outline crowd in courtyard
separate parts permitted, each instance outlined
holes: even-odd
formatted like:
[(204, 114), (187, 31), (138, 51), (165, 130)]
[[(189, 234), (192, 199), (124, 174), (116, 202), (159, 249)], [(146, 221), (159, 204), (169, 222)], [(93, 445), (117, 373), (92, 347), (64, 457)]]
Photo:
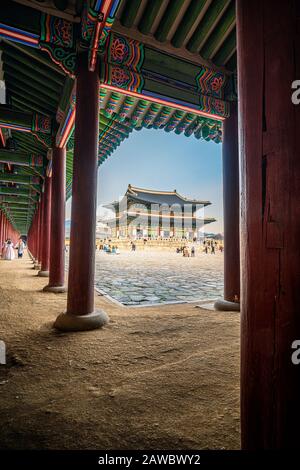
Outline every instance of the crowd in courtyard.
[[(194, 257), (201, 252), (207, 254), (216, 254), (216, 252), (222, 253), (224, 249), (223, 242), (222, 240), (207, 239), (199, 240), (195, 238), (191, 241), (182, 239), (181, 243), (171, 239), (163, 239), (151, 240), (151, 246), (148, 241), (147, 237), (142, 239), (135, 240), (119, 241), (122, 246), (122, 251), (130, 251), (134, 252), (137, 250), (143, 250), (146, 248), (171, 248), (175, 249), (177, 254), (182, 254), (183, 257)], [(121, 252), (119, 245), (116, 240), (108, 239), (101, 240), (97, 240), (95, 247), (96, 251), (103, 251), (108, 254), (120, 254)]]

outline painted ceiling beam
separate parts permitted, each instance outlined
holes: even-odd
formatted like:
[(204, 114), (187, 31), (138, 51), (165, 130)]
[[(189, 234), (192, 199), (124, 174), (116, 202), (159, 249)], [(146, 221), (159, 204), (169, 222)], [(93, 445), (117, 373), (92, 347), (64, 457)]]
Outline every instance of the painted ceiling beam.
[(35, 87), (20, 75), (21, 76), (16, 76), (16, 74), (6, 69), (4, 72), (4, 80), (6, 84), (6, 88), (10, 91), (10, 95), (13, 96), (14, 93), (18, 93), (20, 97), (24, 96), (24, 99), (28, 99), (35, 105), (40, 104), (43, 109), (48, 109), (53, 110), (55, 115), (57, 106), (58, 98), (50, 92), (47, 96), (47, 92), (40, 87)]
[(219, 115), (213, 114), (210, 110), (206, 111), (200, 110), (200, 106), (184, 103), (170, 97), (168, 101), (164, 96), (152, 96), (152, 94), (146, 91), (142, 93), (137, 92), (133, 92), (129, 90), (125, 90), (117, 86), (104, 83), (103, 82), (102, 87), (113, 92), (117, 92), (131, 96), (140, 99), (147, 100), (150, 102), (192, 113), (212, 119), (223, 120), (227, 117), (227, 113), (229, 112), (229, 104), (225, 105), (225, 103), (223, 102), (219, 104), (222, 106), (224, 115)]
[(166, 41), (169, 32), (176, 18), (184, 4), (186, 0), (174, 0), (169, 3), (162, 17), (158, 27), (155, 33), (155, 37), (158, 41), (162, 42)]
[(66, 146), (73, 132), (75, 124), (76, 110), (75, 101), (76, 103), (76, 93), (75, 82), (73, 81), (70, 85), (68, 89), (68, 93), (69, 95), (65, 104), (65, 109), (61, 110), (60, 108), (61, 119), (60, 117), (60, 125), (55, 138), (57, 147), (62, 148)]
[(9, 61), (11, 65), (22, 67), (27, 72), (31, 71), (37, 74), (37, 79), (43, 77), (47, 77), (47, 71), (48, 73), (48, 81), (50, 82), (50, 86), (55, 84), (57, 88), (63, 86), (64, 80), (64, 76), (50, 58), (42, 52), (31, 48), (25, 47), (13, 42), (4, 40), (0, 44), (0, 49), (2, 49), (4, 55)]
[(25, 151), (31, 154), (32, 153), (40, 154), (46, 156), (49, 147), (51, 147), (51, 143), (52, 139), (51, 135), (32, 133), (26, 133), (22, 132), (12, 131), (12, 136), (16, 144), (17, 148), (22, 147), (22, 151)]
[(43, 157), (39, 155), (28, 154), (26, 153), (8, 150), (4, 149), (0, 149), (0, 162), (5, 163), (12, 164), (20, 166), (31, 167), (35, 168), (38, 167), (43, 167)]
[[(35, 155), (40, 155), (46, 158), (46, 154), (45, 149), (41, 150), (39, 146), (34, 145), (34, 141), (31, 146), (29, 143), (18, 138), (13, 139), (15, 140), (16, 146), (19, 152), (31, 155), (33, 151)], [(17, 133), (20, 135), (24, 135), (24, 133)], [(31, 134), (26, 134), (29, 135)]]
[(236, 52), (236, 28), (234, 28), (224, 41), (222, 45), (212, 58), (213, 62), (217, 65), (224, 64), (226, 64), (232, 55)]
[(12, 207), (23, 208), (28, 209), (28, 207), (35, 207), (35, 204), (32, 204), (28, 199), (24, 199), (16, 198), (5, 196), (0, 196), (0, 204), (8, 204), (8, 207)]
[(61, 87), (54, 81), (49, 77), (46, 81), (44, 75), (40, 74), (38, 70), (26, 67), (26, 66), (20, 64), (20, 62), (13, 59), (10, 55), (3, 51), (2, 56), (2, 63), (3, 61), (2, 67), (4, 71), (6, 71), (12, 75), (16, 76), (17, 73), (21, 76), (26, 77), (26, 79), (30, 80), (33, 87), (39, 85), (43, 87), (45, 91), (52, 91), (57, 95), (58, 91)]
[(190, 39), (187, 44), (187, 49), (192, 52), (196, 52), (201, 46), (216, 23), (230, 2), (230, 0), (218, 0), (212, 2), (206, 12), (204, 16), (201, 20), (195, 31)]
[(132, 27), (137, 14), (142, 2), (142, 0), (131, 0), (129, 5), (127, 4), (124, 9), (121, 16), (121, 21), (122, 25), (128, 28)]
[[(37, 0), (34, 5), (34, 8), (42, 12), (62, 18), (72, 22), (76, 23), (80, 22), (80, 16), (82, 8), (83, 0), (53, 0), (53, 2), (42, 0)], [(25, 5), (32, 7), (32, 0), (14, 0)]]
[(45, 177), (44, 174), (44, 168), (40, 169), (14, 165), (15, 174), (17, 174), (23, 176), (35, 176), (40, 178), (42, 183)]
[(173, 37), (171, 40), (172, 45), (177, 48), (182, 47), (186, 38), (192, 27), (198, 18), (200, 14), (206, 5), (209, 4), (210, 0), (192, 0)]
[(26, 216), (35, 212), (35, 208), (33, 208), (29, 206), (22, 208), (22, 206), (12, 205), (14, 204), (9, 204), (7, 207), (10, 212), (14, 217), (21, 216), (25, 215)]
[(116, 19), (113, 26), (113, 31), (121, 35), (129, 37), (141, 43), (146, 47), (150, 48), (154, 50), (163, 52), (195, 65), (203, 65), (211, 68), (220, 70), (226, 73), (225, 67), (217, 67), (212, 63), (201, 57), (198, 53), (190, 51), (184, 47), (178, 48), (174, 46), (171, 42), (166, 42), (162, 43), (157, 40), (154, 36), (150, 35), (145, 35), (141, 33), (138, 29), (128, 29), (122, 25), (120, 21)]
[(127, 136), (133, 131), (133, 127), (129, 125), (124, 125), (123, 123), (116, 119), (113, 121), (112, 122), (111, 115), (109, 118), (104, 115), (104, 113), (101, 113), (101, 117), (99, 122), (99, 126), (102, 130), (106, 128), (104, 127), (111, 126), (113, 122), (114, 126), (118, 132), (119, 132), (125, 136)]
[(38, 98), (30, 93), (30, 91), (24, 90), (19, 86), (11, 81), (8, 81), (7, 90), (10, 97), (14, 98), (18, 98), (24, 101), (30, 105), (37, 110), (41, 110), (36, 113), (41, 114), (46, 116), (49, 115), (55, 115), (56, 111), (56, 107), (55, 104), (52, 104), (49, 98), (48, 102), (42, 98), (44, 97)]
[(27, 6), (20, 4), (16, 7), (15, 2), (8, 0), (2, 0), (1, 5), (3, 12), (1, 19), (0, 36), (13, 41), (32, 47), (38, 47), (41, 41), (42, 42), (56, 43), (58, 32), (56, 30), (56, 36), (48, 34), (48, 28), (49, 26), (46, 21), (49, 17), (54, 22), (50, 26), (50, 28), (54, 29), (56, 25), (63, 24), (68, 25), (68, 29), (72, 30), (71, 37), (67, 39), (70, 46), (74, 46), (73, 35), (73, 23), (65, 19), (58, 18), (54, 15), (50, 15), (31, 7), (33, 5)]
[(0, 182), (9, 182), (16, 183), (24, 185), (36, 185), (40, 184), (40, 178), (35, 176), (29, 176), (10, 173), (2, 172), (0, 174)]
[(207, 59), (211, 59), (214, 52), (218, 49), (218, 45), (222, 44), (222, 43), (230, 31), (234, 28), (235, 22), (235, 4), (233, 1), (226, 10), (224, 14), (219, 21), (217, 26), (205, 42), (203, 46), (200, 50), (200, 55)]
[(24, 206), (28, 207), (29, 205), (33, 207), (34, 206), (35, 208), (35, 204), (31, 202), (28, 198), (23, 197), (19, 197), (15, 196), (15, 197), (5, 195), (7, 196), (0, 196), (0, 203), (6, 203), (19, 206)]
[(30, 190), (23, 187), (19, 187), (11, 186), (8, 187), (4, 186), (0, 186), (0, 195), (4, 195), (11, 196), (13, 195), (25, 197), (30, 199), (34, 201), (38, 201), (40, 196), (36, 193)]
[(88, 67), (90, 71), (94, 71), (96, 66), (98, 51), (105, 46), (106, 40), (109, 34), (114, 21), (116, 12), (120, 4), (120, 0), (95, 0), (89, 7), (82, 19), (81, 27), (83, 47), (88, 48), (90, 50)]
[(17, 111), (3, 105), (0, 105), (0, 127), (8, 128), (22, 131), (27, 132), (35, 131), (38, 132), (42, 132), (47, 134), (51, 134), (51, 128), (52, 124), (50, 116), (45, 116), (34, 113), (22, 112)]
[[(59, 98), (59, 93), (55, 93), (52, 91), (46, 88), (41, 84), (36, 84), (30, 79), (20, 73), (17, 74), (9, 68), (7, 68), (4, 63), (4, 68), (3, 66), (5, 81), (7, 82), (7, 86), (16, 87), (20, 90), (25, 94), (28, 94), (38, 101), (41, 100), (45, 104), (50, 105), (56, 109)], [(6, 77), (8, 78), (6, 81)]]
[[(99, 71), (100, 75), (101, 87), (110, 86), (112, 91), (120, 89), (127, 90), (127, 97), (149, 100), (163, 106), (188, 110), (208, 117), (222, 120), (229, 116), (229, 105), (226, 100), (227, 92), (227, 84), (232, 75), (206, 66), (200, 66), (178, 58), (159, 50), (155, 50), (137, 41), (131, 41), (129, 48), (129, 39), (114, 33), (111, 34), (109, 50), (104, 54)], [(122, 51), (120, 57), (115, 54), (116, 49)], [(124, 52), (129, 49), (129, 54)]]
[(114, 131), (119, 134), (123, 136), (125, 138), (129, 136), (133, 129), (132, 128), (128, 128), (128, 130), (124, 130), (124, 129), (119, 127), (118, 125), (118, 121), (114, 121), (107, 124), (99, 123), (99, 135), (107, 130)]
[(36, 184), (32, 183), (29, 187), (29, 189), (36, 193), (41, 194), (42, 190), (41, 186), (39, 185), (41, 184)]
[(2, 45), (2, 49), (6, 51), (10, 56), (27, 69), (31, 69), (37, 71), (38, 76), (43, 76), (49, 80), (55, 82), (59, 86), (63, 86), (64, 81), (65, 77), (65, 73), (46, 56), (40, 52), (13, 42), (5, 42), (3, 47)]
[(144, 11), (140, 23), (139, 21), (138, 29), (144, 34), (149, 34), (149, 33), (154, 22), (159, 12), (163, 5), (162, 1), (160, 0), (150, 0), (152, 1), (148, 2)]
[[(29, 104), (27, 100), (22, 96), (22, 99), (18, 96), (15, 95), (11, 97), (11, 102), (14, 108), (17, 110), (23, 111), (25, 107), (25, 109), (34, 113), (38, 113), (39, 114), (44, 115), (46, 114), (45, 110), (40, 107), (41, 106)], [(20, 130), (16, 128), (15, 130)]]

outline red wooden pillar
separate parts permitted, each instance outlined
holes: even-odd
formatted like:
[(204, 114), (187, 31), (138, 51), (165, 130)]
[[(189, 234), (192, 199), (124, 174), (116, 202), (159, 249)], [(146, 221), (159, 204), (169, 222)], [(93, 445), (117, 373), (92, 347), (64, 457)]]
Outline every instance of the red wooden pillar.
[(4, 240), (6, 241), (8, 237), (8, 221), (6, 216), (5, 214), (4, 225)]
[(223, 142), (222, 146), (223, 174), (223, 205), (224, 227), (224, 299), (215, 302), (215, 308), (218, 310), (240, 310), (240, 245), (239, 234), (240, 230), (239, 223), (239, 214), (240, 210), (239, 195), (239, 160), (237, 103), (233, 101), (230, 105), (230, 117), (225, 120), (223, 126)]
[(2, 211), (0, 211), (0, 256), (2, 256), (2, 251), (4, 243), (4, 215)]
[(38, 252), (38, 231), (39, 213), (39, 204), (36, 212), (35, 227), (35, 262), (37, 262)]
[(41, 214), (41, 208), (42, 202), (40, 201), (38, 206), (36, 224), (36, 237), (35, 256), (35, 264), (34, 268), (36, 269), (40, 269), (40, 261), (39, 257), (40, 253), (40, 234)]
[(31, 231), (32, 227), (30, 226), (27, 233), (27, 237), (26, 242), (28, 251), (27, 251), (30, 257), (31, 247)]
[(0, 209), (0, 253), (3, 245), (3, 213)]
[(49, 265), (50, 243), (50, 227), (51, 223), (50, 219), (51, 213), (51, 178), (46, 175), (45, 182), (45, 190), (43, 196), (43, 215), (42, 234), (41, 257), (41, 269), (38, 274), (39, 276), (44, 277), (49, 277)]
[(300, 107), (291, 102), (291, 83), (300, 77), (299, 5), (295, 0), (284, 1), (278, 0), (238, 0), (237, 8), (240, 155), (241, 161), (241, 242), (242, 282), (241, 305), (241, 414), (242, 446), (247, 449), (294, 448), (299, 446), (300, 396), (300, 366), (292, 363), (292, 343), (300, 338), (300, 144), (299, 138), (300, 118)]
[(35, 249), (34, 248), (34, 228), (35, 224), (36, 212), (33, 217), (30, 229), (30, 237), (28, 241), (28, 245), (30, 256), (32, 260), (33, 262), (35, 257), (34, 253)]
[(37, 265), (38, 265), (38, 258), (39, 242), (38, 238), (39, 230), (39, 224), (40, 206), (40, 201), (37, 207), (36, 217), (35, 226), (35, 247), (34, 264)]
[(65, 209), (66, 189), (65, 184), (66, 162), (66, 149), (54, 147), (52, 153), (52, 184), (51, 207), (51, 220), (50, 243), (50, 255), (49, 278), (49, 283), (44, 289), (44, 291), (59, 293), (66, 292), (65, 283)]
[(88, 51), (79, 53), (77, 66), (76, 102), (75, 141), (73, 172), (72, 210), (70, 242), (70, 252), (67, 313), (61, 314), (57, 319), (54, 326), (59, 329), (72, 331), (99, 328), (109, 320), (103, 311), (95, 311), (94, 306), (95, 235), (96, 223), (97, 176), (99, 115), (99, 84), (98, 71), (92, 72), (88, 71)]
[(3, 211), (2, 215), (3, 219), (2, 224), (2, 230), (3, 244), (6, 240), (6, 217)]
[(34, 261), (33, 259), (34, 263), (37, 257), (37, 232), (38, 214), (38, 208), (35, 214), (33, 228), (33, 245), (34, 251), (33, 250), (34, 257)]
[(39, 226), (39, 241), (38, 256), (38, 260), (39, 268), (41, 267), (42, 257), (43, 238), (44, 215), (44, 193), (43, 191), (41, 198), (40, 207)]

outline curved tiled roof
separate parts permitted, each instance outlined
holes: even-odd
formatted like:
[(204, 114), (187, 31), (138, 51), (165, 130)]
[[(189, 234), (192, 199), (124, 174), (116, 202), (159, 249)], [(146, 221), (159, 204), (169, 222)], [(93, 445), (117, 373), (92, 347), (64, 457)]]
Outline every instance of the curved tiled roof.
[(164, 204), (173, 205), (177, 204), (182, 206), (185, 204), (193, 204), (206, 206), (211, 204), (211, 202), (207, 201), (191, 199), (180, 195), (176, 190), (170, 191), (161, 191), (149, 189), (139, 188), (128, 184), (128, 188), (125, 195), (128, 197), (131, 197), (136, 200), (148, 204)]

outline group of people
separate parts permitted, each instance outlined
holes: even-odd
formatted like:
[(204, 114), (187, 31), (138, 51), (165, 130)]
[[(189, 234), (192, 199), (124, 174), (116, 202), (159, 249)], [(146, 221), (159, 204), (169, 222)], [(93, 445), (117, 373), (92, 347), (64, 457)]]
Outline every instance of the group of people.
[(21, 237), (18, 242), (15, 246), (10, 238), (8, 238), (4, 243), (2, 247), (2, 259), (7, 260), (14, 260), (15, 258), (15, 250), (17, 250), (17, 254), (18, 258), (22, 258), (23, 256), (24, 251), (25, 247), (25, 243)]
[(209, 253), (211, 254), (215, 254), (217, 249), (222, 253), (223, 251), (223, 247), (222, 243), (218, 243), (217, 241), (211, 240), (204, 240), (203, 243), (203, 247), (204, 247), (203, 251), (207, 254)]
[(120, 254), (120, 251), (117, 245), (112, 245), (108, 243), (99, 243), (101, 244), (96, 244), (96, 250), (102, 250), (107, 253), (110, 254)]
[(178, 253), (182, 253), (183, 257), (195, 257), (196, 251), (194, 246), (193, 245), (190, 249), (188, 246), (183, 246), (181, 247), (176, 249), (177, 254)]
[[(215, 254), (218, 249), (222, 254), (223, 250), (223, 244), (214, 240), (204, 240), (203, 243), (203, 252), (207, 254), (209, 253), (211, 254)], [(177, 253), (182, 253), (183, 257), (195, 257), (196, 253), (196, 249), (194, 245), (190, 247), (186, 245), (184, 245), (175, 249)]]

